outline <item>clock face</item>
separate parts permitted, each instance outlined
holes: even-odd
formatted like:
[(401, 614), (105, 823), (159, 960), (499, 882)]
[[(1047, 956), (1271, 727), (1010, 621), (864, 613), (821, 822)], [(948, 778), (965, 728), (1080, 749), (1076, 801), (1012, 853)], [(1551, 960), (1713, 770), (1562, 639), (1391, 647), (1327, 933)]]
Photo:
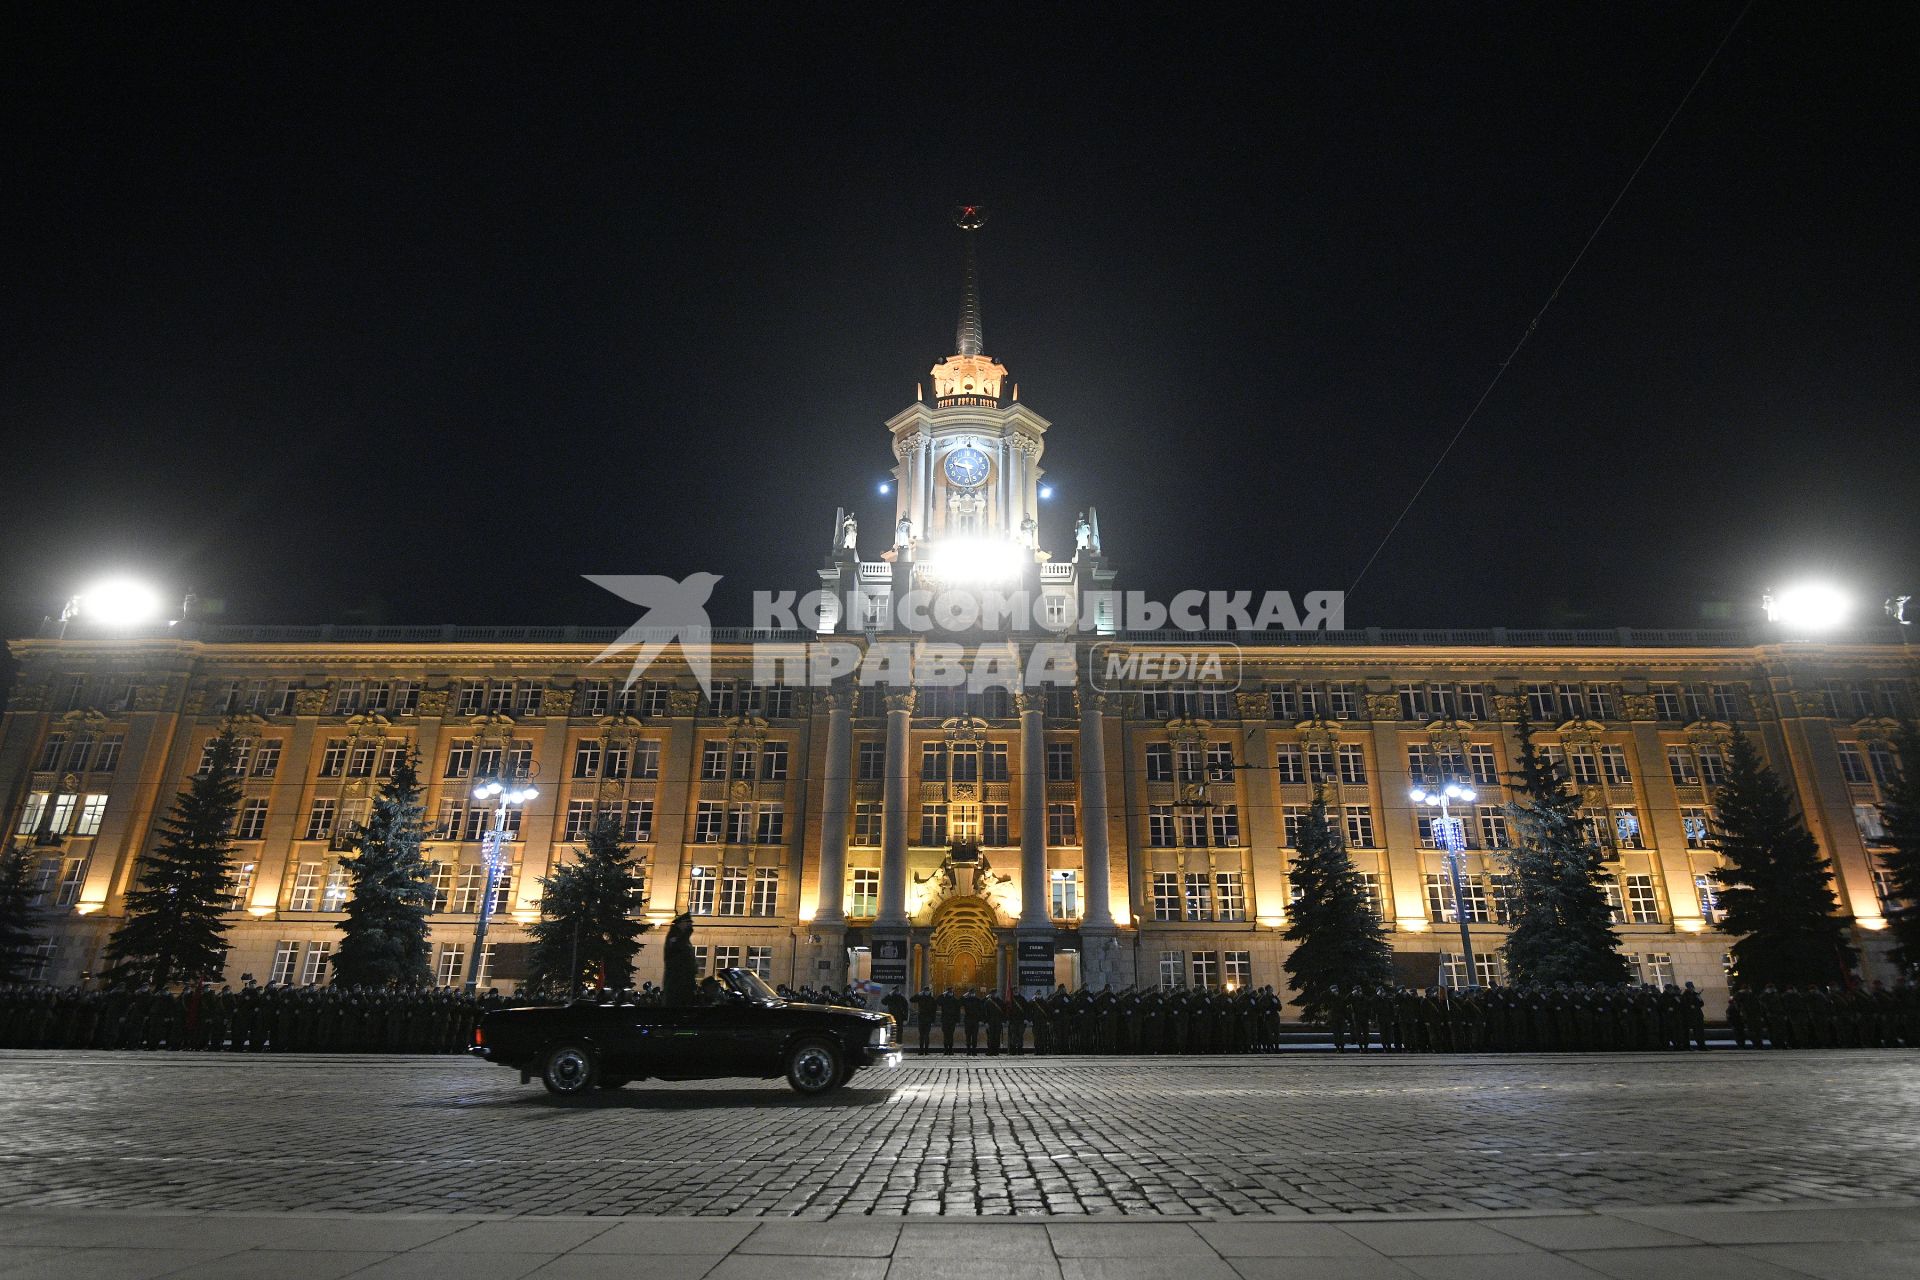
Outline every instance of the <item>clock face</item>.
[(979, 485), (986, 479), (989, 469), (989, 459), (982, 451), (972, 446), (964, 446), (947, 453), (944, 462), (945, 473), (950, 482), (957, 486), (969, 488)]

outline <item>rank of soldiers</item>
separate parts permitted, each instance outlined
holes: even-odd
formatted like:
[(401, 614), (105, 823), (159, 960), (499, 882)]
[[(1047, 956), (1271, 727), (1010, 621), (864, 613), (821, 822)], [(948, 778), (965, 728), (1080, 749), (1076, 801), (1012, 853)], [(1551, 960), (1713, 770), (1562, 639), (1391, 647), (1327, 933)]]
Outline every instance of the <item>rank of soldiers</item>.
[[(1070, 992), (1063, 986), (1044, 997), (924, 988), (910, 997), (896, 990), (882, 1000), (903, 1028), (903, 1040), (933, 1053), (936, 1036), (943, 1053), (1136, 1054), (1265, 1053), (1281, 1048), (1284, 1029), (1290, 1044), (1324, 1034), (1338, 1051), (1449, 1052), (1563, 1052), (1704, 1050), (1709, 1043), (1703, 998), (1690, 982), (1684, 986), (1496, 986), (1459, 991), (1445, 987), (1332, 990), (1324, 1025), (1307, 1028), (1282, 1021), (1284, 1002), (1272, 987), (1231, 991), (1187, 988)], [(1891, 988), (1877, 982), (1865, 988), (1765, 991), (1730, 1001), (1728, 1031), (1737, 1046), (1818, 1048), (1920, 1046), (1920, 989), (1904, 983)]]
[(183, 991), (111, 988), (102, 990), (19, 985), (0, 989), (0, 1047), (21, 1048), (226, 1050), (239, 1052), (456, 1053), (470, 1046), (474, 1026), (484, 1013), (506, 1002), (492, 991), (477, 998), (449, 988), (382, 989), (248, 984), (238, 989), (196, 985)]

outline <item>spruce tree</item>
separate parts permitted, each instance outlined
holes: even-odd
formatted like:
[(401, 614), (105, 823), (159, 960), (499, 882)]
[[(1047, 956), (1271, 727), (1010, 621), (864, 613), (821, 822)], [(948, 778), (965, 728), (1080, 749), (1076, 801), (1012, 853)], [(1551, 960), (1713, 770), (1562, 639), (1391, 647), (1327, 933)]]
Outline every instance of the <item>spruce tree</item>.
[(1580, 797), (1557, 764), (1543, 755), (1534, 741), (1532, 726), (1523, 713), (1517, 727), (1520, 748), (1519, 769), (1512, 775), (1514, 802), (1506, 807), (1512, 844), (1499, 856), (1509, 875), (1510, 930), (1502, 949), (1510, 981), (1519, 984), (1618, 984), (1630, 976), (1611, 923), (1611, 906), (1603, 889), (1605, 851), (1591, 839), (1579, 816)]
[(612, 817), (603, 817), (589, 832), (579, 858), (557, 867), (542, 882), (541, 919), (529, 929), (535, 940), (530, 971), (531, 985), (538, 989), (569, 993), (582, 983), (617, 989), (631, 987), (639, 936), (652, 926), (633, 918), (643, 886), (631, 847), (622, 843), (619, 825)]
[(430, 979), (430, 944), (427, 918), (434, 898), (429, 869), (423, 857), (424, 816), (417, 755), (410, 750), (386, 779), (374, 801), (367, 823), (355, 834), (355, 853), (345, 863), (350, 889), (340, 947), (330, 960), (335, 983), (367, 987), (426, 985)]
[(35, 940), (34, 928), (39, 912), (30, 904), (35, 892), (32, 883), (32, 861), (25, 846), (15, 846), (0, 853), (0, 984), (25, 980), (29, 967), (29, 955)]
[(1331, 988), (1373, 987), (1392, 983), (1391, 948), (1343, 839), (1330, 818), (1323, 787), (1318, 789), (1299, 826), (1290, 880), (1297, 894), (1284, 938), (1295, 944), (1284, 965), (1297, 995), (1293, 999), (1308, 1020), (1321, 1021), (1327, 1016)]
[(1714, 793), (1714, 823), (1709, 843), (1721, 857), (1721, 930), (1738, 937), (1731, 947), (1733, 985), (1749, 990), (1767, 985), (1843, 984), (1855, 959), (1830, 881), (1830, 867), (1799, 813), (1792, 797), (1743, 732), (1734, 732), (1725, 781)]
[(1888, 920), (1896, 944), (1892, 959), (1909, 973), (1920, 969), (1920, 905), (1920, 861), (1920, 727), (1910, 720), (1902, 724), (1896, 739), (1900, 760), (1898, 777), (1885, 785), (1882, 812), (1885, 838), (1893, 849), (1881, 857), (1891, 883), (1891, 897), (1905, 906), (1888, 910)]
[(160, 989), (172, 982), (215, 981), (225, 967), (227, 915), (234, 907), (230, 882), (232, 849), (231, 834), (242, 794), (233, 733), (224, 731), (211, 742), (204, 768), (176, 798), (171, 815), (163, 823), (159, 846), (136, 860), (132, 886), (125, 898), (125, 917), (107, 942), (108, 982), (144, 983)]

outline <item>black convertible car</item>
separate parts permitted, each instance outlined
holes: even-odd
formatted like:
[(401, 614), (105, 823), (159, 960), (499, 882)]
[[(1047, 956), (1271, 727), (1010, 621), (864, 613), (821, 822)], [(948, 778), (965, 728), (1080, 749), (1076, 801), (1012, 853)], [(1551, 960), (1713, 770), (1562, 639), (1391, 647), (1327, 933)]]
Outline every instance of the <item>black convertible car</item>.
[(689, 1005), (577, 1002), (565, 1007), (523, 1007), (488, 1013), (475, 1031), (473, 1051), (484, 1059), (519, 1070), (523, 1084), (537, 1074), (551, 1093), (575, 1098), (642, 1079), (680, 1080), (725, 1077), (786, 1078), (795, 1091), (814, 1096), (839, 1088), (861, 1067), (900, 1064), (897, 1030), (890, 1014), (787, 1002), (752, 972), (728, 968), (717, 975), (724, 986), (715, 1002)]

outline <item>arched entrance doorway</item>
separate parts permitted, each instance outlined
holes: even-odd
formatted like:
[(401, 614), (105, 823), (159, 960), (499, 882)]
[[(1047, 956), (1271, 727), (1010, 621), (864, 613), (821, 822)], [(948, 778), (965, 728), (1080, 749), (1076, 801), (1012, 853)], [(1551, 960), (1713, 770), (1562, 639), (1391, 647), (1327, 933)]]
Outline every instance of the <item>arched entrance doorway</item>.
[(982, 898), (971, 896), (949, 899), (937, 909), (933, 918), (929, 952), (929, 983), (935, 992), (951, 988), (957, 991), (971, 986), (992, 990), (999, 987), (997, 918), (991, 905)]

